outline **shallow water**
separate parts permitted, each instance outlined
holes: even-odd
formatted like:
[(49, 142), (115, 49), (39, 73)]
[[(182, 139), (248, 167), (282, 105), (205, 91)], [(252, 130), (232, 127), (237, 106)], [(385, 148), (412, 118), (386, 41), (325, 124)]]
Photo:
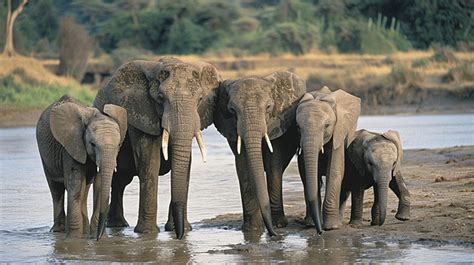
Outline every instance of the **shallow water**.
[[(423, 262), (458, 261), (473, 262), (473, 249), (443, 244), (416, 244), (395, 240), (382, 241), (367, 237), (334, 237), (329, 232), (320, 237), (306, 233), (283, 231), (283, 237), (276, 239), (265, 236), (248, 239), (241, 231), (228, 227), (203, 225), (201, 220), (214, 217), (220, 214), (241, 212), (239, 189), (234, 167), (234, 160), (225, 140), (212, 126), (203, 132), (208, 151), (208, 163), (203, 165), (198, 150), (194, 148), (188, 214), (194, 229), (180, 241), (174, 239), (174, 233), (162, 232), (152, 237), (135, 234), (132, 228), (136, 224), (138, 207), (138, 182), (136, 178), (126, 189), (124, 198), (125, 216), (132, 227), (124, 229), (107, 230), (111, 236), (98, 242), (91, 240), (77, 240), (65, 241), (62, 234), (53, 234), (48, 232), (52, 222), (52, 201), (42, 169), (36, 145), (34, 128), (0, 129), (0, 262), (127, 261), (195, 262), (200, 263), (279, 261), (306, 262), (368, 262), (372, 261)], [(474, 114), (456, 115), (379, 116), (361, 117), (358, 127), (376, 131), (383, 131), (389, 128), (399, 130), (404, 148), (434, 148), (461, 145), (474, 145)], [(163, 232), (166, 221), (169, 198), (169, 175), (160, 177), (158, 203), (158, 224)], [(303, 190), (299, 183), (284, 181), (284, 190)], [(297, 174), (294, 162), (285, 175)]]

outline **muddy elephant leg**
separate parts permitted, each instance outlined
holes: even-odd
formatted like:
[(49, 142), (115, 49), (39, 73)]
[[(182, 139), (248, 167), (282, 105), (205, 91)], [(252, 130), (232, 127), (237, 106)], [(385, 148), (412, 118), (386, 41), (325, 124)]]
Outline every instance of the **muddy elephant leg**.
[(351, 213), (350, 224), (354, 226), (358, 226), (362, 225), (363, 205), (364, 190), (362, 187), (358, 186), (353, 189), (351, 195), (351, 204), (352, 202), (351, 209)]
[[(172, 211), (172, 202), (170, 202), (169, 206), (168, 215), (168, 219), (165, 225), (165, 231), (172, 231), (175, 229)], [(187, 218), (187, 201), (184, 205), (184, 217), (185, 223), (184, 225), (185, 231), (191, 231), (192, 229), (192, 227), (189, 222)], [(187, 178), (188, 184), (190, 180), (190, 172), (189, 170)], [(191, 160), (190, 158), (189, 167), (190, 168), (191, 166)]]
[(264, 229), (264, 225), (260, 209), (256, 195), (255, 187), (252, 184), (252, 180), (250, 176), (247, 161), (246, 150), (244, 145), (242, 145), (241, 154), (237, 154), (236, 147), (236, 142), (228, 141), (229, 145), (233, 152), (235, 157), (236, 169), (238, 177), (242, 203), (243, 213), (243, 222), (242, 231), (247, 232), (255, 231), (262, 232)]
[(158, 176), (160, 167), (161, 137), (154, 136), (145, 134), (132, 127), (129, 127), (129, 131), (135, 162), (136, 169), (137, 169), (140, 182), (139, 211), (138, 221), (134, 231), (138, 233), (156, 233), (160, 231), (156, 223), (157, 217), (157, 202)]
[(123, 201), (123, 197), (124, 191), (126, 187), (133, 179), (133, 174), (129, 174), (128, 172), (123, 172), (119, 171), (114, 174), (112, 181), (111, 197), (111, 201), (108, 214), (107, 227), (128, 227), (129, 225), (124, 216)]
[(88, 195), (90, 188), (91, 184), (86, 184), (85, 188), (84, 193), (82, 196), (81, 209), (83, 225), (83, 234), (89, 234), (89, 223), (87, 205), (87, 201)]
[(52, 197), (53, 203), (53, 215), (54, 223), (49, 232), (65, 232), (66, 215), (64, 209), (64, 204), (65, 188), (64, 183), (58, 182), (52, 182), (48, 176), (48, 183)]
[(396, 214), (395, 217), (400, 220), (405, 221), (410, 219), (410, 195), (402, 176), (400, 171), (396, 172), (393, 173), (395, 173), (390, 182), (389, 186), (399, 199), (398, 209)]
[(65, 174), (65, 180), (67, 192), (68, 192), (67, 201), (66, 232), (66, 237), (69, 238), (73, 237), (76, 238), (81, 238), (83, 233), (83, 222), (82, 205), (83, 197), (85, 192), (86, 186), (85, 174), (83, 174), (82, 170), (70, 166), (66, 166), (66, 168), (73, 168)]
[(330, 150), (330, 156), (328, 168), (326, 178), (326, 184), (325, 197), (323, 205), (323, 226), (325, 230), (332, 230), (340, 228), (342, 226), (342, 222), (339, 213), (339, 205), (340, 195), (342, 180), (344, 173), (344, 147), (342, 146), (337, 149)]

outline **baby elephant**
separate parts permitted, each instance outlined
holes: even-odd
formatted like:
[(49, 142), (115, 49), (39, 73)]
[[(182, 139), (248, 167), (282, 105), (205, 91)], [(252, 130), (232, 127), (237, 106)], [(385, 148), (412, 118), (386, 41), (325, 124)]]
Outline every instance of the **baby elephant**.
[(361, 225), (362, 221), (364, 191), (373, 186), (375, 199), (371, 212), (372, 218), (371, 225), (381, 225), (385, 222), (387, 202), (387, 192), (389, 187), (394, 192), (399, 199), (398, 211), (395, 217), (400, 220), (409, 220), (410, 216), (410, 196), (401, 174), (400, 170), (403, 150), (400, 141), (399, 132), (390, 130), (382, 134), (370, 132), (365, 130), (360, 130), (356, 132), (356, 137), (346, 151), (345, 172), (342, 184), (340, 202), (340, 214), (343, 214), (345, 203), (350, 193), (352, 193), (351, 200), (352, 198), (350, 224), (357, 225)]
[[(89, 231), (89, 225), (87, 211), (87, 195), (91, 182), (94, 181), (94, 207), (90, 231), (99, 240), (105, 229), (105, 224), (107, 213), (112, 176), (116, 167), (116, 159), (127, 130), (127, 115), (126, 110), (115, 105), (105, 105), (103, 113), (96, 109), (85, 106), (68, 96), (63, 96), (47, 108), (41, 115), (37, 124), (36, 133), (38, 146), (44, 170), (53, 200), (54, 214), (54, 224), (50, 231), (57, 232), (66, 231), (66, 237), (81, 237)], [(65, 190), (67, 190), (67, 216), (64, 210), (64, 198)]]

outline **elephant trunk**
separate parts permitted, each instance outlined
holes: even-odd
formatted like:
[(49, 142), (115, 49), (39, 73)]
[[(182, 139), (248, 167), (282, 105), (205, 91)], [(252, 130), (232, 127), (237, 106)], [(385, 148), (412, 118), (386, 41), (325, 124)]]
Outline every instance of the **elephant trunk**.
[(305, 201), (309, 207), (310, 213), (316, 228), (318, 234), (322, 234), (321, 215), (320, 217), (321, 209), (321, 204), (318, 192), (320, 188), (318, 185), (318, 168), (319, 152), (322, 147), (322, 141), (320, 141), (321, 145), (313, 140), (320, 138), (305, 137), (302, 143), (303, 153), (305, 164), (305, 188), (304, 192), (305, 196)]
[[(171, 208), (177, 239), (182, 239), (184, 232), (189, 183), (191, 157), (192, 149), (192, 141), (196, 131), (201, 128), (197, 128), (196, 121), (199, 117), (191, 102), (175, 102), (172, 106), (170, 121), (170, 139), (172, 156), (171, 165)], [(191, 114), (196, 113), (197, 118)]]
[(247, 153), (249, 169), (253, 183), (254, 187), (255, 187), (256, 195), (260, 209), (264, 223), (268, 231), (272, 236), (278, 234), (273, 230), (269, 195), (267, 188), (267, 183), (264, 172), (262, 153), (262, 139), (264, 135), (261, 131), (254, 128), (247, 130), (243, 138)]
[[(383, 225), (386, 216), (387, 200), (388, 191), (389, 185), (389, 177), (383, 177), (382, 176), (383, 180), (379, 180), (375, 182), (374, 189), (374, 204), (371, 211), (372, 218), (371, 225)], [(379, 179), (376, 175), (376, 179)], [(390, 174), (389, 172), (385, 174)]]
[(103, 235), (105, 230), (107, 217), (108, 213), (108, 209), (112, 179), (113, 174), (116, 167), (116, 157), (118, 152), (116, 147), (110, 146), (112, 147), (107, 147), (101, 152), (99, 165), (98, 168), (98, 176), (100, 181), (99, 200), (99, 217), (97, 233), (96, 238), (98, 241)]

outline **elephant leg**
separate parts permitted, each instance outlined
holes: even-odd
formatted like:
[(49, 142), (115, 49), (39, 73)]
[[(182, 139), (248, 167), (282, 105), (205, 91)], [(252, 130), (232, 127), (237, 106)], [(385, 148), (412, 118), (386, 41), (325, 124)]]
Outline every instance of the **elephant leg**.
[(352, 202), (351, 209), (351, 213), (350, 224), (354, 226), (358, 226), (362, 225), (363, 205), (364, 190), (362, 187), (358, 186), (353, 189), (351, 195), (351, 204)]
[(339, 211), (340, 217), (343, 221), (344, 218), (344, 215), (345, 205), (348, 198), (350, 194), (350, 191), (343, 187), (341, 193), (340, 198), (340, 202)]
[[(165, 225), (165, 231), (172, 231), (175, 229), (172, 211), (172, 202), (170, 202), (169, 207), (168, 215), (168, 219)], [(185, 231), (191, 231), (192, 229), (192, 227), (189, 222), (187, 218), (187, 201), (184, 206), (184, 217), (185, 223), (184, 225)], [(190, 170), (188, 173), (188, 178), (187, 180), (189, 184), (190, 178)], [(190, 169), (191, 164), (191, 160), (190, 158), (189, 167)]]
[(135, 165), (138, 172), (140, 183), (139, 212), (138, 221), (134, 231), (138, 233), (155, 233), (160, 231), (156, 223), (157, 215), (157, 202), (158, 176), (160, 167), (161, 137), (154, 136), (145, 134), (132, 127), (129, 127), (129, 132), (135, 161)]
[(85, 173), (81, 172), (85, 170), (78, 169), (76, 166), (67, 166), (66, 164), (66, 168), (70, 168), (71, 170), (65, 174), (66, 187), (68, 194), (67, 198), (68, 202), (67, 206), (66, 227), (66, 238), (78, 238), (82, 237), (83, 231), (83, 224), (82, 203), (86, 187)]
[(66, 215), (64, 209), (64, 204), (65, 188), (64, 183), (60, 182), (53, 182), (49, 176), (48, 179), (48, 183), (52, 197), (53, 203), (53, 215), (54, 223), (49, 232), (65, 232)]
[(83, 234), (89, 234), (89, 223), (87, 205), (87, 201), (89, 190), (91, 185), (90, 184), (86, 184), (84, 191), (84, 194), (82, 195), (81, 210), (83, 225)]
[(395, 217), (400, 220), (405, 221), (410, 219), (410, 195), (406, 185), (404, 181), (400, 171), (396, 172), (393, 173), (395, 173), (390, 182), (389, 186), (394, 193), (395, 193), (399, 200), (398, 209), (396, 214)]
[(128, 172), (119, 171), (114, 174), (112, 181), (111, 197), (111, 201), (108, 214), (107, 227), (128, 227), (129, 225), (124, 216), (123, 201), (123, 197), (124, 191), (127, 185), (130, 184), (133, 179), (133, 174), (129, 174)]
[(323, 207), (323, 228), (326, 230), (332, 230), (340, 228), (342, 226), (342, 222), (339, 213), (339, 207), (340, 193), (343, 175), (344, 175), (344, 147), (342, 146), (337, 149), (330, 150), (330, 156), (327, 174), (326, 175), (326, 186), (325, 197)]
[(256, 191), (254, 186), (252, 185), (252, 181), (250, 176), (247, 162), (247, 158), (245, 146), (243, 145), (241, 149), (241, 153), (237, 155), (236, 146), (236, 142), (228, 141), (229, 145), (233, 152), (235, 157), (236, 169), (238, 177), (242, 203), (243, 213), (243, 222), (242, 231), (247, 232), (255, 231), (262, 232), (264, 229), (264, 225), (262, 216), (256, 195)]

